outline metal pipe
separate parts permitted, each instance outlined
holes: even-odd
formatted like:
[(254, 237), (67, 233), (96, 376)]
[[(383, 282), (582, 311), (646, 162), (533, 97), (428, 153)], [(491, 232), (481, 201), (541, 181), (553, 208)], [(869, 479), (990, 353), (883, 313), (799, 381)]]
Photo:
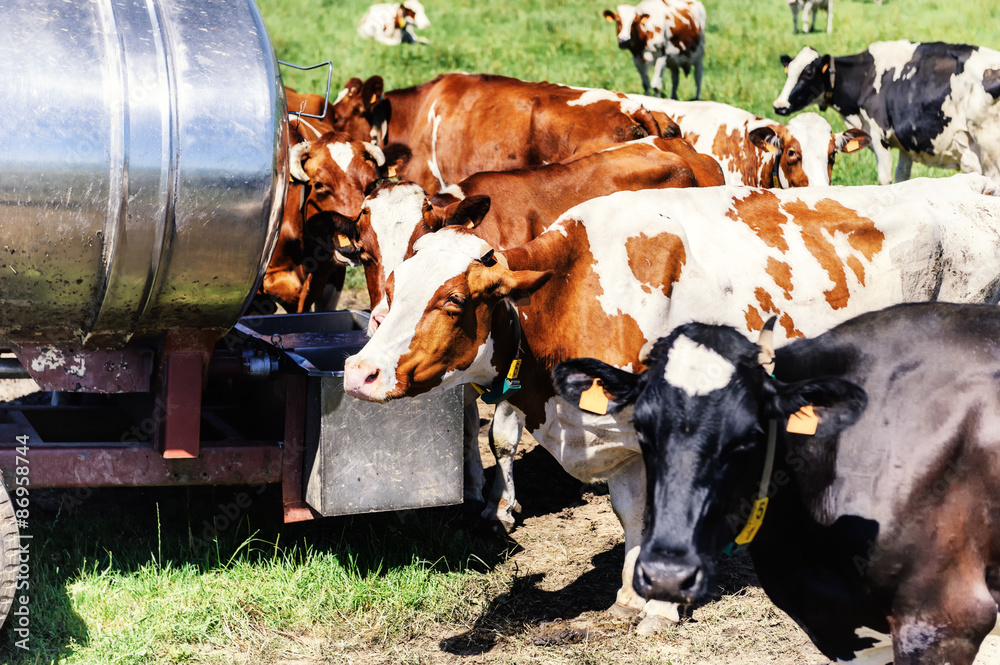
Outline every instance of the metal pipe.
[(21, 379), (26, 379), (31, 377), (27, 370), (22, 367), (16, 358), (0, 358), (0, 380)]

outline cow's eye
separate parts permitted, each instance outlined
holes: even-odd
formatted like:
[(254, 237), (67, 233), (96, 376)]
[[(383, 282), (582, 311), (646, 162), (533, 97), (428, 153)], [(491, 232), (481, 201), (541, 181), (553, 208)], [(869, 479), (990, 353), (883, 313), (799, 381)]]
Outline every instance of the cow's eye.
[(445, 302), (443, 308), (448, 314), (460, 314), (463, 310), (465, 304), (465, 300), (463, 297), (456, 295), (450, 295)]

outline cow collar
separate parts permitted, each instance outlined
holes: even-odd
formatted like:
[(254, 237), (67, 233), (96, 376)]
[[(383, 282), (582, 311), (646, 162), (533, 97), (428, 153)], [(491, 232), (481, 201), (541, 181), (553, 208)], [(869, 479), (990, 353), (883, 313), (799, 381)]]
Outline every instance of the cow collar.
[(780, 162), (782, 153), (779, 151), (774, 160), (772, 170), (772, 187), (774, 188), (785, 189), (781, 182), (780, 175)]
[(834, 89), (835, 81), (835, 59), (833, 56), (829, 56), (828, 75), (828, 85), (824, 95), (823, 102), (820, 103), (820, 110), (824, 111), (833, 104)]
[(723, 550), (723, 554), (730, 555), (745, 550), (757, 534), (762, 524), (767, 508), (769, 500), (767, 495), (771, 480), (776, 448), (777, 430), (777, 420), (772, 418), (769, 422), (768, 429), (768, 440), (764, 468), (758, 492), (757, 498), (754, 503), (751, 514), (741, 532)]
[(516, 305), (505, 298), (502, 303), (512, 311), (514, 323), (515, 349), (515, 354), (506, 374), (498, 376), (488, 388), (476, 383), (470, 383), (476, 391), (485, 404), (495, 404), (509, 399), (515, 391), (519, 390), (521, 386), (518, 377), (521, 364), (521, 344), (522, 330), (519, 311)]

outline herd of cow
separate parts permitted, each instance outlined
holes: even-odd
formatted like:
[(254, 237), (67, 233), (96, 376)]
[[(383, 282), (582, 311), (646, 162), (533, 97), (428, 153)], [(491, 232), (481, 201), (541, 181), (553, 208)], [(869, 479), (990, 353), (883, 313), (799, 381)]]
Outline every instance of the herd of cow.
[[(476, 397), (497, 405), (490, 433), (498, 470), (483, 516), (512, 527), (517, 509), (511, 463), (524, 428), (582, 482), (605, 481), (626, 536), (623, 581), (613, 611), (640, 615), (639, 632), (655, 632), (678, 617), (677, 607), (711, 598), (714, 561), (721, 553), (748, 546), (763, 587), (829, 658), (847, 662), (968, 664), (997, 622), (1000, 593), (1000, 342), (1000, 110), (1000, 53), (966, 45), (877, 43), (858, 55), (837, 58), (806, 49), (785, 61), (788, 80), (773, 107), (784, 116), (816, 103), (837, 109), (851, 128), (836, 134), (819, 114), (802, 113), (784, 125), (716, 102), (682, 102), (489, 75), (447, 74), (411, 88), (385, 91), (381, 78), (352, 79), (323, 113), (325, 99), (288, 90), (291, 175), (280, 238), (261, 290), (293, 312), (330, 304), (326, 286), (342, 284), (345, 264), (363, 265), (372, 306), (368, 345), (345, 362), (344, 389), (357, 398), (380, 402), (465, 384), (468, 388), (466, 496), (483, 497)], [(835, 156), (867, 147), (876, 151), (880, 186), (830, 187)], [(901, 151), (896, 181), (907, 180), (911, 160), (959, 169), (965, 174), (889, 184), (890, 146)], [(625, 25), (623, 6), (608, 17)]]

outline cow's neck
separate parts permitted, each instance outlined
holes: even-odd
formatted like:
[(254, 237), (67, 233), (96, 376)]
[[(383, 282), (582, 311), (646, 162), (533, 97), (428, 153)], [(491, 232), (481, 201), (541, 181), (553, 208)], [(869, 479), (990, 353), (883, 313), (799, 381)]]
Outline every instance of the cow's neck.
[(827, 103), (843, 116), (857, 115), (860, 109), (859, 101), (866, 92), (870, 82), (866, 80), (866, 74), (870, 68), (870, 59), (866, 60), (863, 54), (832, 58), (835, 71), (832, 96)]
[(423, 103), (429, 89), (428, 84), (385, 92), (385, 98), (389, 101), (391, 110), (387, 142), (411, 144), (411, 136), (413, 129), (418, 123), (418, 116), (423, 110)]

